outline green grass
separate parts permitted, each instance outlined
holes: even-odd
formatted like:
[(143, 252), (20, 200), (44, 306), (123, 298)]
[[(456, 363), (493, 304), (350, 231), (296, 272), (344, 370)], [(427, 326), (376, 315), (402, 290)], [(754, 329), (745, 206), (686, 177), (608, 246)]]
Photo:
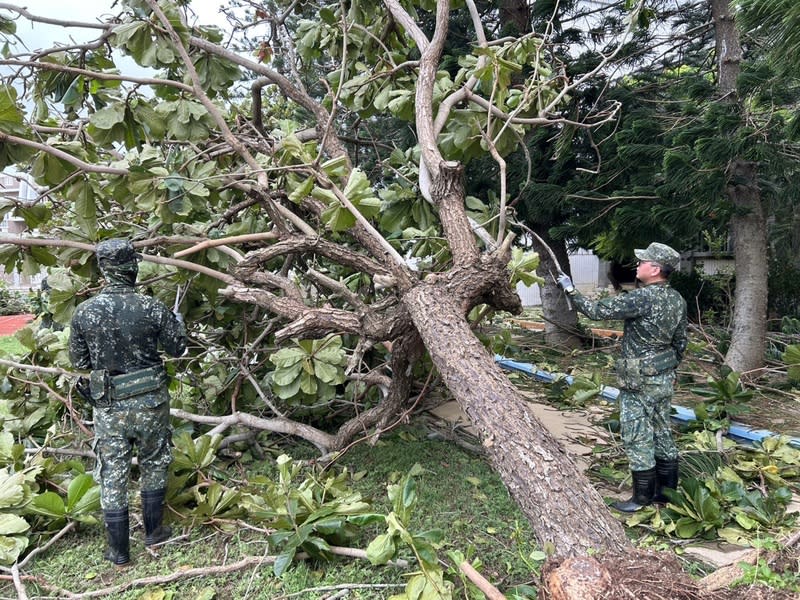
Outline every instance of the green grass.
[[(351, 486), (373, 502), (376, 512), (389, 512), (386, 483), (408, 472), (416, 462), (425, 469), (416, 479), (420, 504), (410, 526), (412, 534), (433, 528), (443, 529), (446, 545), (439, 552), (439, 558), (447, 560), (447, 550), (457, 550), (483, 563), (479, 570), (502, 590), (533, 581), (536, 576), (526, 558), (536, 549), (530, 527), (495, 473), (482, 458), (464, 451), (453, 443), (429, 439), (423, 426), (393, 431), (373, 447), (356, 445), (339, 462), (353, 474)], [(270, 555), (264, 534), (229, 523), (215, 526), (186, 527), (187, 539), (164, 546), (157, 558), (143, 548), (141, 526), (135, 526), (131, 541), (132, 567), (119, 571), (101, 558), (104, 545), (102, 526), (86, 526), (62, 539), (26, 567), (23, 574), (35, 577), (38, 583), (26, 582), (29, 597), (53, 595), (47, 584), (78, 593), (121, 584), (145, 577), (162, 576), (189, 568), (212, 567), (235, 563), (244, 557)], [(231, 599), (246, 598), (277, 600), (284, 598), (317, 599), (331, 594), (349, 583), (352, 587), (348, 599), (382, 600), (402, 591), (408, 574), (416, 568), (409, 552), (400, 557), (412, 561), (407, 571), (392, 567), (375, 567), (364, 559), (338, 558), (332, 562), (296, 561), (280, 579), (275, 577), (270, 566), (253, 566), (228, 574), (186, 579), (114, 593), (107, 597), (124, 600), (187, 598)], [(364, 550), (375, 535), (383, 531), (372, 527), (354, 545)], [(266, 462), (247, 465), (250, 473), (274, 473), (270, 464)], [(1, 582), (0, 599), (18, 597), (10, 582)], [(132, 511), (132, 524), (138, 523), (138, 511)]]
[(24, 352), (25, 348), (18, 342), (14, 336), (0, 336), (0, 356), (11, 356), (18, 355)]

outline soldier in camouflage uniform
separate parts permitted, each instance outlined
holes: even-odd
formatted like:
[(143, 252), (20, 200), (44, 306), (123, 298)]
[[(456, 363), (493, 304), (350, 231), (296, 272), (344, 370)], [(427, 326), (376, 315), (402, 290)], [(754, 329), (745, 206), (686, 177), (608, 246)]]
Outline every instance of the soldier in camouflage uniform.
[(557, 283), (570, 297), (578, 310), (593, 320), (624, 319), (624, 327), (620, 358), (614, 363), (619, 383), (620, 423), (623, 446), (629, 461), (633, 482), (633, 494), (630, 500), (612, 504), (620, 511), (633, 512), (654, 501), (664, 501), (663, 488), (676, 488), (678, 479), (678, 453), (670, 429), (670, 407), (675, 379), (675, 370), (687, 348), (687, 318), (686, 303), (682, 296), (668, 285), (669, 275), (679, 266), (680, 256), (674, 249), (659, 243), (653, 243), (643, 250), (634, 250), (638, 259), (637, 280), (643, 285), (628, 293), (594, 302), (589, 301), (576, 290), (568, 276), (561, 274)]
[(101, 487), (101, 500), (108, 541), (104, 558), (118, 565), (129, 563), (129, 526), (127, 486), (132, 454), (132, 446), (136, 446), (141, 479), (141, 494), (146, 546), (166, 541), (172, 532), (162, 522), (168, 467), (171, 462), (168, 379), (158, 347), (173, 357), (180, 356), (185, 350), (186, 336), (181, 314), (171, 312), (161, 301), (136, 292), (134, 288), (138, 273), (138, 256), (129, 240), (110, 239), (97, 244), (96, 257), (107, 284), (98, 295), (80, 305), (73, 316), (69, 341), (70, 358), (76, 369), (91, 370), (85, 393), (94, 409), (96, 467), (95, 476)]

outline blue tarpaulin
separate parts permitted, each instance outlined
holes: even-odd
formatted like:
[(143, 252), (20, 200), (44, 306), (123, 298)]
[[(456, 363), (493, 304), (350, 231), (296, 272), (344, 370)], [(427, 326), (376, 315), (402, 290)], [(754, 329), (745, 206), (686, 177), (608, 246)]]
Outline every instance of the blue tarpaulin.
[[(562, 379), (572, 386), (574, 380), (571, 375), (560, 373), (553, 373), (539, 369), (533, 364), (511, 360), (499, 355), (495, 355), (495, 361), (503, 368), (510, 371), (522, 372), (541, 382), (551, 383), (557, 379)], [(733, 438), (750, 442), (758, 442), (768, 437), (776, 437), (780, 435), (771, 431), (762, 429), (754, 429), (742, 424), (733, 422), (729, 428), (728, 435)], [(693, 410), (689, 408), (673, 405), (673, 418), (680, 421), (686, 422), (698, 420)], [(619, 394), (619, 389), (609, 386), (602, 386), (598, 395), (609, 400), (616, 401)], [(800, 438), (790, 437), (789, 443), (793, 446), (800, 448)]]

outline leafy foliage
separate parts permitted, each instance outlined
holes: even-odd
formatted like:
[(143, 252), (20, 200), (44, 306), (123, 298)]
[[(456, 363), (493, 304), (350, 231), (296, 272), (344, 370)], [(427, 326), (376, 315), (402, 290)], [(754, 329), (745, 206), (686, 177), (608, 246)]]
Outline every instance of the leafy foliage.
[(415, 477), (420, 474), (421, 467), (417, 464), (397, 483), (389, 485), (388, 493), (393, 509), (384, 519), (388, 530), (374, 539), (367, 548), (367, 556), (372, 563), (378, 565), (386, 564), (399, 553), (400, 548), (407, 547), (412, 551), (421, 571), (411, 575), (403, 594), (392, 596), (392, 600), (410, 600), (416, 598), (440, 598), (444, 600), (453, 598), (453, 583), (445, 578), (445, 573), (438, 561), (436, 550), (440, 547), (444, 532), (437, 530), (433, 530), (417, 533), (408, 530), (412, 514), (417, 507), (418, 499)]
[(734, 371), (729, 371), (726, 376), (719, 378), (709, 377), (707, 381), (708, 388), (692, 388), (690, 392), (707, 399), (697, 404), (694, 409), (698, 421), (705, 427), (714, 430), (721, 428), (728, 429), (731, 418), (750, 410), (746, 403), (753, 395), (752, 391), (743, 389), (740, 380), (740, 374)]
[[(14, 437), (9, 431), (0, 431), (0, 564), (7, 565), (13, 564), (31, 544), (31, 539), (35, 542), (71, 521), (92, 524), (98, 523), (94, 515), (99, 509), (99, 488), (90, 475), (84, 472), (80, 462), (74, 461), (59, 463), (35, 454), (32, 458), (25, 458), (23, 446), (14, 442)], [(66, 489), (65, 493), (60, 494), (47, 488)]]
[(0, 316), (5, 315), (13, 315), (30, 312), (32, 308), (30, 299), (21, 294), (8, 290), (4, 282), (0, 281)]
[(336, 393), (336, 386), (345, 382), (344, 370), (347, 360), (342, 344), (342, 337), (331, 335), (319, 340), (295, 340), (293, 346), (283, 348), (269, 356), (269, 360), (276, 366), (271, 375), (271, 387), (278, 397), (289, 402), (304, 403), (326, 402), (332, 400)]
[[(646, 524), (667, 535), (685, 539), (698, 538), (721, 538), (738, 545), (755, 544), (758, 537), (767, 532), (790, 526), (796, 521), (797, 513), (786, 513), (793, 494), (786, 479), (796, 479), (800, 474), (800, 450), (791, 446), (788, 438), (770, 437), (763, 440), (752, 448), (740, 447), (728, 441), (728, 449), (719, 462), (710, 462), (711, 468), (680, 478), (678, 490), (663, 490), (670, 502), (662, 509), (650, 508), (628, 519), (628, 525)], [(693, 432), (692, 449), (708, 452), (716, 451), (716, 436), (711, 432)]]
[(800, 345), (792, 344), (787, 346), (781, 357), (788, 366), (787, 375), (790, 380), (794, 382), (800, 382)]

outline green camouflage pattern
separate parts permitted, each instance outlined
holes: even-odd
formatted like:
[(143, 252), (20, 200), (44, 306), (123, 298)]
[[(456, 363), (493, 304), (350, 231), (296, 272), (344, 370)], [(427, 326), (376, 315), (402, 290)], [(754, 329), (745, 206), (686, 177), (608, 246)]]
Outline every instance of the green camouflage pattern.
[(165, 387), (159, 394), (148, 394), (154, 403), (153, 407), (142, 408), (136, 399), (118, 401), (108, 408), (94, 408), (95, 447), (96, 458), (94, 477), (100, 484), (102, 510), (114, 510), (128, 507), (128, 479), (131, 465), (132, 451), (135, 443), (140, 475), (140, 488), (147, 491), (165, 488), (167, 484), (167, 472), (172, 459), (171, 448), (171, 430), (169, 422), (169, 396)]
[[(665, 282), (658, 282), (620, 295), (592, 302), (577, 291), (570, 296), (578, 310), (593, 320), (624, 320), (620, 357), (626, 359), (646, 359), (674, 352), (676, 364), (682, 359), (688, 343), (686, 303), (682, 296)], [(620, 423), (623, 446), (633, 471), (644, 471), (655, 467), (655, 459), (675, 459), (678, 455), (670, 427), (670, 408), (675, 378), (674, 367), (657, 374), (638, 374), (635, 387), (626, 385), (628, 378), (621, 378), (619, 401), (620, 409)]]
[(620, 428), (623, 447), (632, 471), (645, 471), (654, 467), (656, 458), (662, 460), (670, 460), (678, 458), (678, 450), (673, 439), (670, 420), (671, 404), (675, 375), (673, 370), (659, 375), (647, 378), (648, 382), (638, 391), (621, 390), (618, 400), (620, 409)]
[(95, 249), (95, 256), (102, 269), (110, 265), (118, 265), (137, 262), (140, 256), (135, 250), (132, 244), (129, 240), (120, 238), (115, 238), (101, 241)]
[(674, 269), (677, 269), (680, 263), (680, 254), (672, 248), (664, 244), (653, 242), (645, 249), (638, 249), (634, 250), (635, 257), (641, 261), (648, 261), (669, 266)]
[(592, 302), (576, 291), (570, 297), (578, 310), (593, 320), (624, 320), (620, 357), (625, 358), (642, 358), (659, 354), (670, 349), (674, 350), (678, 363), (682, 359), (688, 343), (686, 302), (680, 294), (665, 282), (658, 282), (626, 293)]
[[(160, 300), (135, 292), (134, 286), (139, 268), (134, 260), (115, 265), (110, 261), (102, 261), (101, 268), (108, 284), (98, 295), (81, 304), (73, 315), (69, 340), (69, 354), (74, 367), (82, 370), (107, 371), (113, 383), (115, 377), (131, 374), (130, 380), (137, 381), (135, 372), (156, 367), (148, 373), (160, 373), (163, 363), (159, 349), (174, 357), (180, 356), (186, 348), (186, 334), (183, 325)], [(109, 406), (94, 407), (96, 465), (95, 476), (101, 487), (101, 504), (104, 511), (127, 507), (127, 485), (133, 446), (137, 448), (142, 490), (153, 490), (165, 487), (167, 469), (171, 461), (169, 417), (169, 397), (167, 378), (155, 379), (160, 385), (150, 387), (150, 391), (120, 399), (110, 393)], [(109, 252), (120, 246), (112, 244)]]
[(78, 306), (72, 319), (69, 343), (69, 353), (74, 367), (78, 369), (105, 369), (112, 376), (162, 365), (159, 347), (171, 356), (179, 356), (185, 351), (186, 337), (184, 327), (170, 310), (158, 300), (136, 292), (131, 284), (111, 283), (96, 296)]

